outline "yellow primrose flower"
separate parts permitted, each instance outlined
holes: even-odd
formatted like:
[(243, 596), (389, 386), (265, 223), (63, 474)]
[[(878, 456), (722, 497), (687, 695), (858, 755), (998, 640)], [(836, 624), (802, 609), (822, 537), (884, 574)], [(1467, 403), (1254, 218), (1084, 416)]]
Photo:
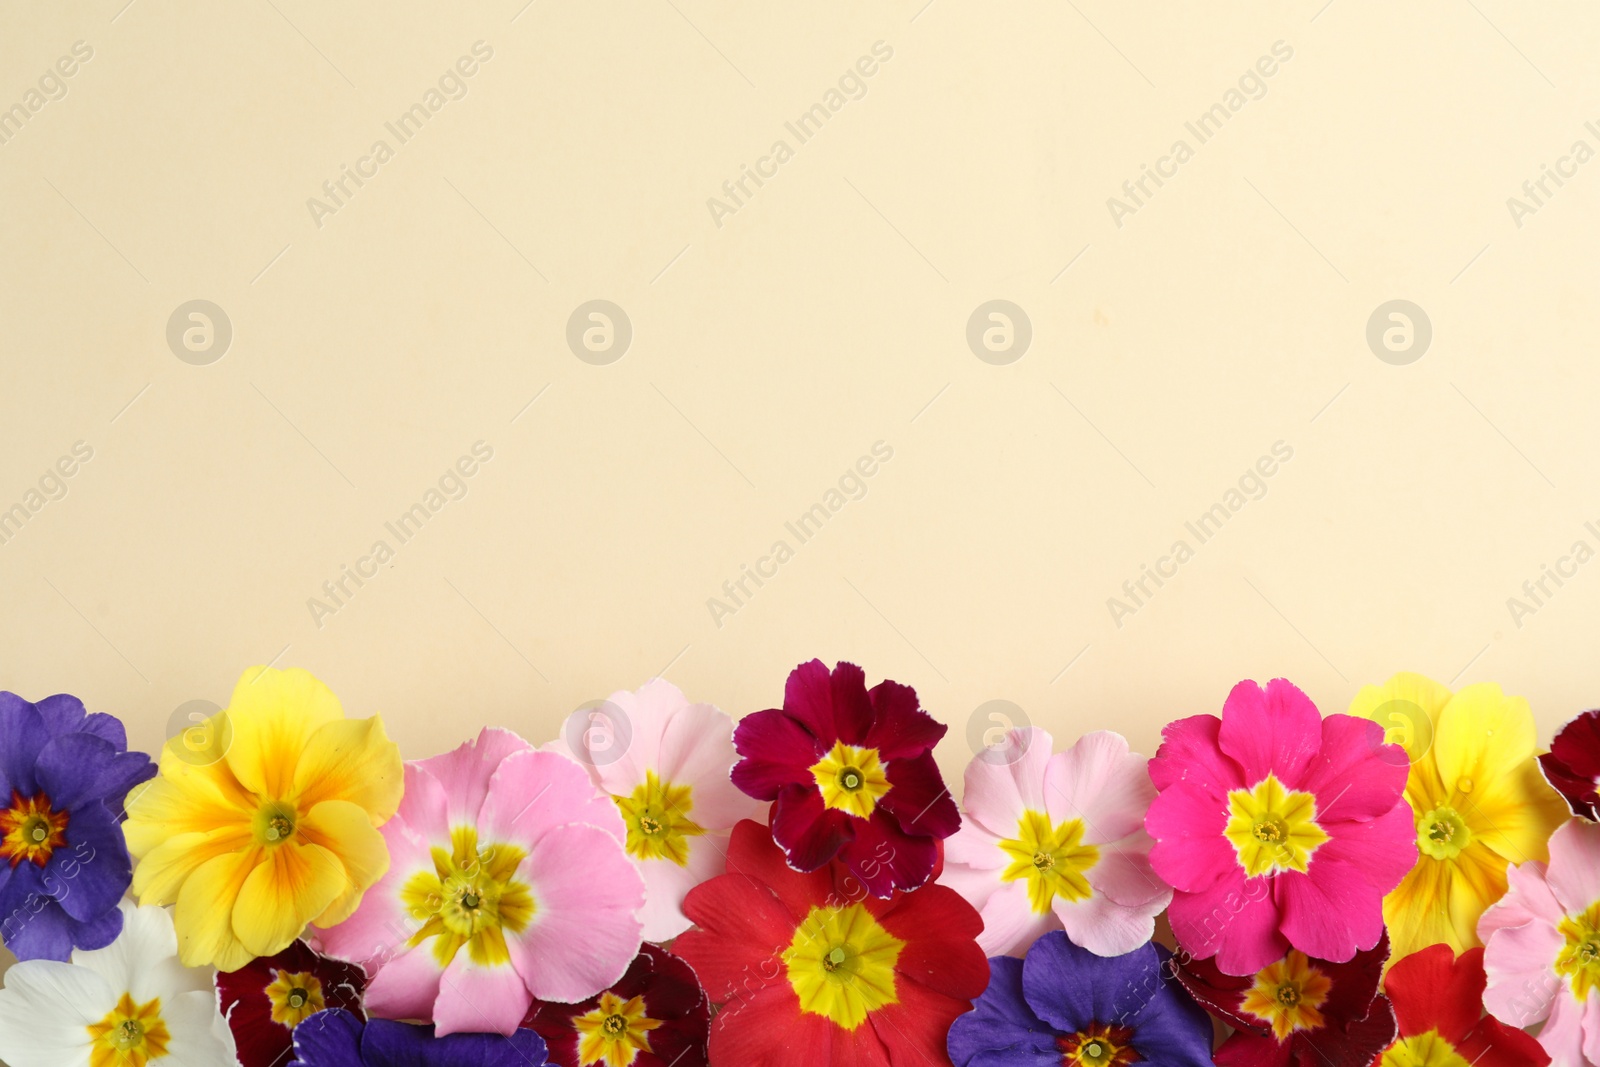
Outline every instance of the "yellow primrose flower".
[(156, 778), (128, 798), (125, 832), (130, 852), (137, 860), (131, 888), (142, 904), (173, 904), (181, 961), (188, 966), (211, 965), (227, 972), (287, 948), (311, 921), (324, 928), (346, 919), (390, 864), (379, 826), (396, 812), (404, 783), (399, 748), (387, 738), (380, 718), (346, 719), (335, 695), (307, 671), (255, 667), (243, 673), (226, 711), (166, 742)]
[(1526, 699), (1506, 695), (1494, 683), (1473, 684), (1452, 695), (1448, 688), (1417, 674), (1399, 673), (1382, 686), (1365, 686), (1352, 702), (1350, 713), (1385, 726), (1385, 741), (1403, 745), (1411, 762), (1405, 796), (1414, 813), (1419, 857), (1416, 865), (1384, 900), (1384, 918), (1392, 942), (1392, 959), (1399, 959), (1435, 943), (1448, 944), (1457, 955), (1481, 944), (1475, 932), (1480, 915), (1507, 891), (1506, 865), (1548, 860), (1547, 840), (1569, 814), (1559, 795), (1543, 780), (1536, 758), (1536, 728)]

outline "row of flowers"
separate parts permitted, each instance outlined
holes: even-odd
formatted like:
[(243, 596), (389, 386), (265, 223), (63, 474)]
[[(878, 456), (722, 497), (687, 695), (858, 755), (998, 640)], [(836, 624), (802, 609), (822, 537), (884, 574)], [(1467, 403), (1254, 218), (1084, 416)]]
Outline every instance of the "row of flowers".
[(448, 753), (405, 763), (377, 717), (349, 719), (329, 689), (303, 670), (247, 670), (225, 711), (166, 743), (158, 762), (128, 748), (122, 723), (65, 695), (34, 702), (0, 692), (0, 942), (19, 958), (0, 991), (0, 1058), (14, 1067), (359, 1067), (476, 1066), (650, 1067), (1222, 1064), (1231, 1067), (1592, 1067), (1600, 1056), (1600, 738), (1600, 711), (1579, 715), (1541, 755), (1528, 704), (1486, 683), (1455, 691), (1408, 673), (1360, 691), (1347, 714), (1324, 715), (1289, 681), (1238, 684), (1220, 711), (1171, 721), (1148, 761), (1115, 732), (1088, 732), (1061, 752), (1043, 729), (1015, 728), (968, 764), (959, 811), (932, 755), (945, 732), (908, 687), (812, 660), (790, 674), (781, 706), (735, 720), (658, 679), (573, 716), (559, 738), (539, 746), (496, 728)]

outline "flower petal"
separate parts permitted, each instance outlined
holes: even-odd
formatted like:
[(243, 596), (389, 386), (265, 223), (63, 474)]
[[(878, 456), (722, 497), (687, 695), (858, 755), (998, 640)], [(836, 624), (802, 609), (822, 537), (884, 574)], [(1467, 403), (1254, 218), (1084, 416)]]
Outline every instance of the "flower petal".
[(591, 825), (569, 824), (543, 833), (518, 868), (518, 876), (530, 887), (536, 907), (532, 923), (521, 933), (507, 937), (513, 963), (535, 998), (573, 1003), (594, 994), (620, 979), (639, 950), (641, 925), (634, 915), (643, 902), (643, 882), (616, 839), (605, 831)]
[(826, 808), (819, 791), (814, 786), (790, 785), (783, 789), (772, 808), (771, 823), (773, 837), (783, 849), (790, 865), (801, 871), (816, 870), (830, 861), (855, 836), (858, 827), (864, 827), (868, 820), (857, 819), (841, 810)]
[[(606, 831), (617, 843), (616, 854), (622, 855), (620, 844), (625, 838), (624, 824), (616, 804), (595, 786), (581, 765), (556, 753), (531, 749), (514, 753), (503, 760), (492, 777), (477, 818), (478, 831), (484, 841), (515, 841), (525, 846), (537, 843), (550, 829), (570, 823), (585, 823)], [(445, 781), (446, 792), (457, 792), (464, 784)]]
[(1199, 786), (1185, 781), (1178, 781), (1164, 789), (1151, 803), (1143, 824), (1153, 841), (1149, 856), (1153, 868), (1167, 884), (1188, 892), (1203, 892), (1234, 873), (1243, 871), (1237, 852), (1224, 835), (1228, 814), (1227, 806)]
[(986, 955), (1021, 958), (1030, 946), (1046, 933), (1062, 928), (1062, 921), (1054, 911), (1037, 912), (1033, 909), (1025, 880), (1019, 880), (1008, 883), (999, 883), (991, 872), (986, 872), (988, 884), (992, 890), (983, 902), (980, 911), (983, 927), (976, 941)]
[(462, 1032), (495, 1033), (508, 1036), (513, 1035), (532, 1002), (532, 997), (518, 973), (509, 965), (482, 966), (472, 960), (468, 951), (458, 953), (444, 972), (432, 1015), (439, 1036)]
[(935, 885), (899, 896), (876, 918), (885, 930), (905, 943), (895, 965), (896, 975), (906, 977), (935, 992), (968, 1002), (981, 994), (988, 981), (988, 962), (974, 941), (983, 927), (978, 913), (951, 888)]
[(263, 956), (280, 952), (302, 934), (311, 919), (321, 914), (341, 895), (347, 883), (344, 868), (334, 853), (319, 845), (290, 841), (265, 851), (262, 859), (244, 879), (232, 909), (232, 931), (252, 955)]
[(1007, 731), (1003, 748), (996, 746), (984, 752), (1003, 752), (1014, 759), (986, 758), (983, 752), (973, 758), (965, 768), (963, 802), (965, 820), (957, 836), (968, 833), (974, 822), (997, 839), (1014, 837), (1025, 810), (1047, 812), (1045, 789), (1046, 769), (1052, 759), (1053, 739), (1049, 733), (1038, 727), (1017, 727)]
[(122, 932), (114, 942), (101, 949), (75, 952), (72, 963), (91, 969), (102, 975), (114, 990), (128, 992), (139, 1002), (183, 992), (212, 989), (211, 977), (204, 971), (184, 967), (177, 959), (178, 944), (172, 918), (165, 909), (153, 906), (135, 906), (125, 902), (120, 908), (123, 918)]
[(1145, 814), (1157, 794), (1147, 771), (1147, 759), (1130, 751), (1126, 738), (1110, 731), (1098, 731), (1083, 735), (1069, 749), (1050, 758), (1046, 770), (1044, 788), (1046, 808), (1054, 822), (1080, 818), (1085, 824), (1084, 842), (1097, 845), (1120, 840), (1142, 828)]
[[(673, 689), (679, 704), (666, 719), (662, 729), (656, 767), (661, 780), (691, 787), (691, 811), (694, 822), (706, 829), (729, 829), (742, 819), (759, 817), (758, 803), (732, 784), (729, 773), (740, 757), (732, 744), (734, 724), (732, 718), (708, 703), (689, 704), (669, 683), (658, 679), (644, 688), (658, 685)], [(629, 784), (628, 792), (642, 781), (643, 777)], [(619, 789), (607, 789), (614, 793), (624, 793)]]
[(783, 710), (829, 747), (835, 739), (851, 745), (863, 745), (874, 724), (875, 710), (866, 688), (863, 669), (852, 663), (840, 662), (831, 673), (818, 658), (795, 667), (786, 681)]
[(769, 709), (748, 714), (737, 723), (733, 741), (741, 758), (731, 771), (731, 780), (750, 797), (763, 801), (774, 801), (786, 787), (803, 783), (814, 785), (808, 769), (832, 746), (820, 742), (802, 723), (781, 709)]
[(1310, 699), (1290, 681), (1275, 678), (1264, 688), (1249, 680), (1236, 685), (1225, 702), (1218, 738), (1219, 747), (1242, 766), (1246, 784), (1253, 785), (1272, 773), (1290, 789), (1300, 788), (1303, 775), (1321, 749), (1321, 715)]
[(1549, 839), (1549, 861), (1546, 872), (1546, 882), (1554, 897), (1568, 914), (1578, 914), (1600, 899), (1600, 825), (1574, 819), (1562, 825)]
[(1402, 801), (1410, 767), (1403, 747), (1383, 743), (1383, 730), (1370, 720), (1334, 713), (1321, 721), (1322, 738), (1318, 754), (1305, 771), (1299, 788), (1317, 797), (1317, 821), (1325, 825), (1330, 822), (1374, 819), (1391, 811)]
[(633, 859), (634, 864), (645, 884), (644, 903), (638, 914), (643, 927), (642, 936), (646, 942), (667, 942), (693, 925), (682, 911), (682, 902), (689, 891), (702, 882), (726, 873), (728, 832), (712, 831), (687, 839), (688, 856), (686, 865), (681, 866), (669, 859)]
[(6, 973), (5, 989), (0, 990), (0, 1053), (12, 1067), (74, 1067), (87, 1064), (90, 1041), (86, 1026), (99, 1021), (114, 1007), (118, 995), (100, 975), (88, 969), (52, 961), (35, 960), (17, 964)]
[(311, 735), (294, 769), (293, 798), (298, 807), (306, 811), (328, 801), (347, 801), (364, 812), (375, 827), (395, 815), (404, 788), (403, 768), (398, 746), (387, 737), (380, 716), (363, 719), (343, 719), (320, 726)]
[(245, 672), (235, 687), (226, 716), (233, 736), (223, 760), (246, 789), (258, 795), (286, 801), (295, 794), (295, 767), (318, 727), (343, 719), (342, 706), (329, 688), (305, 670), (297, 668), (282, 670), (255, 666)]
[(1550, 1011), (1549, 1020), (1539, 1034), (1539, 1042), (1552, 1059), (1552, 1063), (1566, 1067), (1582, 1067), (1586, 1064), (1584, 1023), (1585, 1017), (1584, 1005), (1565, 993), (1556, 997)]
[(366, 991), (365, 1006), (370, 1015), (389, 1019), (430, 1019), (440, 993), (444, 968), (439, 963), (434, 950), (434, 943), (430, 940), (415, 947), (404, 949), (386, 960), (373, 972)]
[(1286, 954), (1290, 946), (1280, 931), (1279, 908), (1268, 878), (1246, 879), (1243, 869), (1237, 867), (1205, 893), (1176, 892), (1167, 916), (1179, 945), (1194, 957), (1203, 958), (1213, 957), (1220, 970), (1229, 975), (1251, 975)]
[[(510, 756), (533, 749), (531, 745), (512, 731), (499, 728), (484, 728), (474, 741), (465, 743), (448, 752), (420, 761), (415, 764), (443, 785), (446, 797), (446, 818), (448, 826), (471, 825), (477, 821), (483, 804), (488, 795), (492, 777)], [(414, 827), (438, 825), (433, 820), (412, 819)]]
[(220, 970), (236, 970), (257, 954), (246, 948), (233, 929), (233, 913), (244, 883), (261, 860), (261, 850), (252, 848), (214, 856), (195, 868), (183, 882), (177, 894), (173, 916), (178, 937), (180, 958), (186, 966), (197, 967), (210, 965)]
[(368, 811), (347, 800), (328, 800), (314, 806), (299, 820), (298, 833), (308, 844), (324, 848), (337, 859), (342, 869), (343, 878), (340, 891), (320, 914), (313, 916), (312, 921), (321, 926), (333, 926), (349, 918), (361, 900), (364, 892), (381, 878), (388, 869), (390, 858), (384, 836), (373, 825)]
[(1435, 1030), (1452, 1045), (1460, 1045), (1481, 1018), (1481, 1002), (1486, 980), (1482, 967), (1482, 949), (1473, 949), (1457, 959), (1448, 945), (1434, 945), (1394, 962), (1383, 981), (1385, 991), (1395, 1012), (1401, 1036), (1412, 1036)]
[(1555, 961), (1566, 940), (1554, 927), (1538, 922), (1532, 922), (1522, 926), (1500, 929), (1490, 937), (1484, 951), (1484, 965), (1488, 981), (1482, 1002), (1489, 1013), (1504, 1023), (1520, 1028), (1532, 1026), (1550, 1016), (1553, 1006), (1570, 998), (1554, 970)]
[(1163, 791), (1180, 781), (1185, 781), (1206, 794), (1216, 798), (1225, 798), (1228, 792), (1245, 786), (1244, 771), (1218, 747), (1221, 722), (1216, 716), (1202, 714), (1170, 722), (1162, 730), (1163, 740), (1147, 768), (1157, 791)]
[(758, 1067), (831, 1067), (829, 1056), (832, 1045), (831, 1030), (836, 1029), (824, 1016), (801, 1012), (797, 996), (787, 981), (777, 981), (762, 986), (727, 1005), (711, 1021), (709, 1041), (711, 1063)]
[(872, 726), (861, 742), (845, 741), (877, 749), (882, 759), (890, 761), (913, 758), (930, 753), (949, 728), (921, 709), (915, 690), (911, 687), (885, 679), (867, 693), (873, 716)]
[(973, 1010), (957, 1018), (950, 1027), (947, 1043), (950, 1058), (957, 1067), (970, 1067), (983, 1053), (1005, 1053), (1006, 1062), (1037, 1067), (1058, 1067), (1063, 1057), (1056, 1043), (1056, 1031), (1038, 1018), (1027, 1004), (1023, 989), (1023, 960), (1001, 956), (989, 960), (990, 975), (987, 987), (974, 1004)]
[(713, 1003), (725, 1003), (751, 994), (770, 983), (782, 981), (784, 966), (778, 956), (791, 942), (799, 922), (769, 889), (738, 874), (728, 874), (703, 883), (689, 894), (684, 909), (696, 925), (673, 942), (673, 951), (691, 965)]
[(1144, 855), (1137, 851), (1103, 850), (1101, 860), (1086, 874), (1093, 891), (1089, 898), (1070, 902), (1058, 897), (1054, 904), (1054, 912), (1072, 941), (1101, 956), (1118, 956), (1133, 951), (1150, 940), (1153, 935), (1156, 917), (1170, 905), (1172, 890), (1158, 880)]
[(961, 821), (959, 811), (945, 784), (932, 754), (926, 753), (914, 757), (889, 761), (885, 771), (892, 788), (878, 801), (878, 808), (890, 814), (900, 829), (908, 835), (941, 838), (948, 837), (959, 828)]

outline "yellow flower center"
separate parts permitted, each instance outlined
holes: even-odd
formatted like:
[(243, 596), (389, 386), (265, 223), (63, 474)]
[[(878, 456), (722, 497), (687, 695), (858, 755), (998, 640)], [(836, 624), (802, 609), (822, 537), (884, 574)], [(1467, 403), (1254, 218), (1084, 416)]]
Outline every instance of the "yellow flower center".
[(0, 858), (8, 859), (12, 869), (26, 860), (44, 868), (54, 849), (66, 845), (65, 830), (70, 817), (67, 811), (55, 812), (52, 808), (48, 796), (41, 792), (26, 798), (13, 789), (11, 807), (0, 811)]
[(898, 1002), (894, 969), (905, 943), (888, 933), (861, 904), (852, 904), (842, 908), (814, 906), (796, 930), (790, 946), (782, 954), (790, 984), (795, 989), (802, 1011), (824, 1016), (846, 1030), (855, 1030), (871, 1012)]
[(155, 998), (141, 1005), (134, 1002), (129, 994), (124, 992), (113, 1009), (100, 1021), (86, 1026), (91, 1044), (89, 1055), (90, 1067), (143, 1067), (150, 1060), (165, 1056), (171, 1036), (160, 1014), (160, 998)]
[(291, 972), (276, 970), (274, 979), (265, 989), (271, 1007), (270, 1012), (273, 1021), (290, 1029), (294, 1028), (308, 1016), (327, 1007), (321, 982), (315, 975), (305, 972)]
[(689, 853), (687, 838), (702, 835), (706, 831), (687, 816), (693, 805), (691, 786), (661, 781), (656, 771), (648, 770), (645, 780), (628, 797), (612, 796), (623, 816), (626, 829), (626, 850), (631, 856), (641, 859), (666, 859), (686, 867)]
[(1235, 848), (1241, 865), (1250, 877), (1289, 871), (1306, 872), (1313, 852), (1330, 838), (1316, 822), (1316, 800), (1312, 794), (1287, 789), (1270, 773), (1251, 790), (1233, 790), (1228, 794), (1230, 817), (1224, 829), (1225, 835)]
[(1332, 985), (1331, 979), (1311, 963), (1303, 953), (1292, 949), (1285, 958), (1269, 965), (1257, 974), (1251, 988), (1246, 993), (1241, 1004), (1241, 1010), (1270, 1027), (1279, 1042), (1286, 1040), (1294, 1031), (1321, 1028), (1325, 1021), (1319, 1009), (1327, 1001)]
[(1471, 1063), (1457, 1052), (1454, 1046), (1444, 1039), (1434, 1029), (1419, 1035), (1400, 1038), (1382, 1054), (1377, 1067), (1471, 1067)]
[(851, 815), (864, 819), (870, 817), (878, 802), (892, 787), (887, 777), (876, 749), (856, 747), (837, 742), (829, 753), (809, 768), (820, 791), (825, 807), (845, 811)]
[(602, 994), (596, 1008), (573, 1019), (571, 1023), (580, 1036), (578, 1047), (580, 1067), (603, 1064), (607, 1067), (630, 1067), (641, 1053), (652, 1053), (648, 1032), (662, 1026), (661, 1021), (646, 1016), (642, 995), (625, 1001), (608, 991)]
[(1585, 1001), (1591, 990), (1600, 983), (1600, 902), (1596, 902), (1580, 915), (1566, 917), (1558, 925), (1558, 931), (1565, 939), (1565, 944), (1558, 953), (1555, 966), (1557, 974), (1568, 978), (1574, 995), (1580, 1002)]
[(1070, 902), (1088, 899), (1093, 892), (1085, 875), (1099, 860), (1099, 851), (1096, 846), (1081, 844), (1085, 826), (1080, 819), (1071, 819), (1055, 825), (1046, 813), (1027, 810), (1018, 822), (1017, 838), (1001, 841), (998, 846), (1012, 859), (1000, 876), (1006, 882), (1026, 877), (1030, 903), (1034, 913), (1048, 913), (1055, 897), (1059, 896)]
[(1063, 1067), (1121, 1067), (1139, 1062), (1141, 1058), (1131, 1044), (1133, 1032), (1130, 1028), (1108, 1024), (1095, 1023), (1076, 1033), (1059, 1036), (1056, 1040)]
[(513, 845), (493, 844), (480, 849), (474, 827), (459, 827), (452, 831), (452, 849), (432, 848), (434, 870), (414, 873), (400, 889), (401, 899), (411, 917), (423, 923), (407, 944), (415, 946), (433, 938), (435, 957), (445, 967), (465, 945), (473, 962), (480, 965), (505, 965), (511, 962), (504, 932), (519, 933), (529, 925), (537, 908), (529, 887), (516, 877), (518, 866), (527, 854)]
[(252, 821), (252, 830), (256, 843), (261, 846), (272, 847), (284, 844), (294, 837), (298, 820), (298, 813), (292, 804), (275, 800), (268, 800), (259, 807)]
[(1464, 819), (1454, 808), (1442, 806), (1425, 813), (1417, 822), (1417, 840), (1419, 852), (1436, 860), (1450, 860), (1455, 858), (1471, 843), (1473, 836)]

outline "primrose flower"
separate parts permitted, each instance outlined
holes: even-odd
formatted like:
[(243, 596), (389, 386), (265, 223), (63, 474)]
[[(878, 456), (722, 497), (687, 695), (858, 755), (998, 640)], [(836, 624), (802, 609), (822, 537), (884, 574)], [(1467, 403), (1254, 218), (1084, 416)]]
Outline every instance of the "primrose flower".
[(1540, 766), (1548, 783), (1560, 793), (1574, 815), (1593, 821), (1600, 821), (1600, 770), (1600, 711), (1590, 710), (1567, 722), (1556, 734), (1552, 742), (1551, 751), (1539, 757)]
[(607, 990), (576, 1005), (535, 1002), (521, 1025), (538, 1031), (547, 1043), (551, 1063), (563, 1067), (706, 1067), (710, 1005), (692, 969), (681, 959), (653, 944), (645, 944), (622, 979)]
[(1532, 860), (1509, 868), (1509, 891), (1483, 913), (1477, 933), (1485, 942), (1483, 963), (1488, 979), (1483, 1001), (1490, 1014), (1512, 1027), (1525, 1028), (1544, 1022), (1538, 1040), (1557, 1067), (1585, 1067), (1600, 1060), (1600, 910), (1600, 825), (1573, 819), (1557, 829), (1548, 841), (1548, 864)]
[(32, 704), (9, 692), (0, 692), (0, 940), (20, 959), (68, 960), (73, 949), (102, 949), (118, 935), (124, 918), (117, 905), (130, 884), (131, 860), (118, 823), (126, 791), (156, 773), (145, 754), (128, 751), (123, 724), (109, 714), (88, 714), (78, 698), (60, 694)]
[(712, 1022), (709, 1046), (711, 1067), (822, 1067), (865, 1064), (917, 1067), (946, 1062), (945, 1039), (952, 1020), (966, 1012), (987, 981), (988, 966), (975, 940), (982, 920), (956, 892), (935, 884), (884, 899), (872, 896), (841, 862), (805, 874), (790, 868), (765, 827), (746, 820), (735, 827), (730, 842), (729, 873), (706, 881), (689, 892), (684, 909), (697, 926), (676, 939), (673, 949), (692, 966), (712, 1000), (723, 1006)]
[(1373, 1061), (1373, 1067), (1455, 1067), (1458, 1063), (1478, 1067), (1549, 1067), (1550, 1057), (1532, 1036), (1483, 1015), (1483, 997), (1486, 985), (1482, 948), (1471, 949), (1457, 958), (1447, 944), (1437, 944), (1391, 964), (1383, 983), (1398, 1023), (1399, 1037)]
[(318, 932), (317, 944), (325, 953), (362, 965), (371, 977), (366, 996), (367, 1013), (381, 1018), (432, 1020), (440, 1036), (463, 1032), (514, 1033), (534, 999), (574, 1002), (593, 996), (620, 979), (639, 950), (641, 926), (635, 914), (643, 902), (643, 881), (623, 850), (624, 823), (612, 799), (595, 787), (582, 767), (558, 753), (537, 751), (510, 730), (484, 729), (476, 740), (445, 754), (405, 765), (405, 793), (398, 814), (382, 828), (392, 865), (347, 922)]
[(1406, 749), (1410, 765), (1405, 791), (1420, 855), (1415, 865), (1384, 899), (1383, 913), (1397, 959), (1439, 942), (1460, 953), (1481, 943), (1475, 930), (1481, 914), (1505, 892), (1507, 863), (1546, 859), (1547, 838), (1567, 816), (1560, 798), (1543, 780), (1536, 758), (1536, 727), (1527, 702), (1489, 683), (1470, 685), (1455, 693), (1421, 675), (1401, 673), (1381, 686), (1364, 686), (1352, 703), (1350, 714), (1375, 721)]
[(435, 1034), (435, 1027), (377, 1019), (365, 1023), (359, 1016), (343, 1009), (331, 1008), (311, 1016), (294, 1031), (294, 1060), (286, 1067), (543, 1067), (547, 1062), (544, 1042), (533, 1030), (519, 1029), (508, 1035), (468, 1033), (445, 1036)]
[(672, 683), (656, 678), (634, 693), (616, 692), (600, 708), (574, 711), (563, 732), (563, 740), (544, 746), (571, 756), (588, 769), (591, 779), (617, 803), (626, 827), (625, 848), (647, 887), (641, 917), (645, 941), (669, 941), (691, 925), (680, 907), (688, 890), (706, 879), (724, 873), (728, 835), (735, 822), (758, 815), (757, 804), (731, 783), (728, 773), (738, 758), (732, 742), (733, 720), (710, 704), (690, 703)]
[(955, 1067), (999, 1067), (1014, 1064), (1030, 1067), (1120, 1067), (1140, 1063), (1171, 1067), (1210, 1067), (1213, 1029), (1205, 1013), (1171, 976), (1170, 952), (1149, 942), (1121, 956), (1101, 957), (1072, 943), (1063, 931), (1051, 931), (1034, 942), (1023, 959), (999, 957), (990, 960), (991, 974), (988, 987), (970, 1011), (953, 1022), (948, 1039), (949, 1056)]
[(141, 903), (174, 904), (180, 955), (186, 966), (212, 965), (227, 971), (286, 949), (312, 920), (328, 925), (345, 919), (389, 864), (384, 841), (376, 828), (395, 812), (403, 782), (398, 748), (386, 738), (380, 718), (347, 720), (334, 693), (305, 670), (247, 669), (235, 689), (229, 708), (207, 722), (222, 754), (200, 757), (178, 737), (168, 741), (161, 755), (159, 776), (129, 798), (125, 831), (130, 851), (139, 859), (131, 886)]
[[(1396, 1036), (1396, 1022), (1390, 1003), (1378, 993), (1379, 977), (1390, 951), (1386, 939), (1341, 964), (1312, 959), (1295, 949), (1252, 975), (1234, 976), (1222, 972), (1214, 960), (1184, 959), (1176, 972), (1179, 981), (1205, 1008), (1235, 1029), (1215, 1052), (1215, 1063), (1224, 1067), (1369, 1067)], [(1382, 1067), (1461, 1067), (1448, 1062), (1413, 1064), (1403, 1061)]]
[(296, 941), (287, 949), (271, 957), (258, 958), (236, 971), (217, 974), (216, 983), (221, 1009), (236, 1040), (241, 1067), (281, 1067), (290, 1057), (293, 1031), (306, 1018), (326, 1008), (341, 1008), (360, 1013), (365, 977), (359, 967), (319, 955), (303, 941)]
[(877, 897), (918, 887), (928, 879), (938, 859), (938, 841), (951, 835), (960, 825), (959, 813), (944, 784), (931, 750), (948, 729), (920, 709), (914, 689), (887, 680), (867, 691), (862, 669), (842, 662), (831, 673), (819, 659), (799, 665), (788, 677), (783, 706), (747, 715), (737, 726), (733, 741), (743, 759), (733, 768), (732, 780), (753, 798), (775, 802), (771, 817), (772, 834), (795, 870), (816, 871), (837, 856)]
[(13, 1067), (145, 1067), (149, 1064), (189, 1067), (236, 1067), (234, 1041), (219, 1011), (208, 971), (184, 968), (176, 958), (177, 942), (171, 918), (162, 908), (121, 903), (122, 931), (110, 945), (96, 950), (73, 950), (70, 963), (41, 960), (21, 962), (5, 973), (5, 988), (0, 991), (0, 1058)]
[(1345, 715), (1322, 717), (1304, 692), (1280, 678), (1264, 688), (1245, 680), (1230, 692), (1221, 716), (1199, 715), (1170, 723), (1148, 770), (1159, 793), (1144, 822), (1155, 843), (1149, 856), (1156, 873), (1176, 890), (1168, 916), (1180, 946), (1195, 957), (1215, 957), (1224, 973), (1253, 975), (1294, 948), (1314, 958), (1344, 963), (1383, 937), (1382, 899), (1416, 862), (1415, 829), (1401, 795), (1408, 769), (1403, 748), (1382, 744), (1382, 730), (1371, 722)]
[(974, 757), (965, 771), (964, 824), (947, 842), (947, 863), (940, 878), (981, 911), (985, 926), (978, 943), (988, 954), (1021, 956), (1042, 933), (1063, 928), (1074, 943), (1102, 956), (1120, 956), (1150, 941), (1157, 915), (1169, 905), (1173, 892), (1151, 869), (1148, 856), (1151, 843), (1142, 825), (1154, 793), (1143, 757), (1131, 752), (1121, 735), (1104, 731), (1083, 735), (1068, 751), (1051, 755), (1052, 736), (1038, 727), (1009, 730), (1003, 744)]

